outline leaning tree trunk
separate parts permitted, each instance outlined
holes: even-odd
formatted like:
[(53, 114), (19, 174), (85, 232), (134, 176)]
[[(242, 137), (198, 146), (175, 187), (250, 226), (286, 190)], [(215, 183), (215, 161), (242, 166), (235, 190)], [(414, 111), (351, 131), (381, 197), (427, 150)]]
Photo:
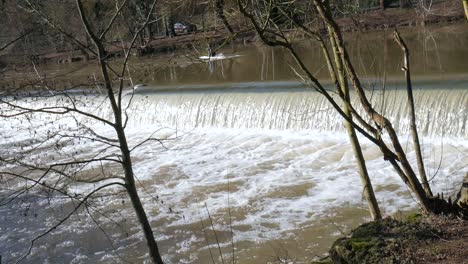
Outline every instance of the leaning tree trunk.
[(458, 193), (457, 194), (455, 201), (455, 203), (457, 203), (461, 206), (467, 206), (468, 208), (468, 171), (465, 175), (462, 185)]
[[(349, 121), (345, 121), (345, 125), (351, 144), (355, 158), (357, 163), (362, 186), (363, 186), (363, 194), (368, 204), (369, 209), (371, 216), (373, 220), (378, 220), (382, 218), (380, 210), (378, 205), (370, 178), (368, 172), (358, 137), (357, 138), (356, 132), (353, 126)], [(349, 89), (346, 84), (342, 81), (346, 82), (343, 77), (343, 73), (339, 73), (340, 79), (340, 83), (342, 87), (345, 98), (349, 103)], [(345, 102), (343, 110), (346, 115), (352, 120), (352, 115), (349, 106)]]
[[(353, 126), (349, 121), (345, 120), (345, 125), (351, 144), (358, 168), (362, 186), (363, 186), (363, 194), (367, 202), (371, 216), (373, 220), (378, 220), (382, 218), (378, 204), (368, 172), (358, 137), (357, 138), (356, 132)], [(338, 77), (339, 89), (341, 89), (341, 94), (344, 102), (343, 111), (352, 121), (352, 115), (350, 107), (350, 98), (348, 82), (346, 76), (346, 72), (343, 65), (343, 61), (340, 55), (335, 41), (331, 34), (329, 36), (332, 52), (334, 56), (335, 63)], [(335, 78), (332, 67), (329, 62), (329, 71), (333, 78)], [(331, 31), (332, 30), (329, 25), (327, 30)], [(328, 12), (330, 12), (330, 7), (328, 6)]]
[(110, 78), (108, 73), (107, 66), (104, 60), (105, 54), (104, 49), (100, 43), (96, 42), (99, 51), (98, 56), (99, 63), (101, 66), (101, 72), (103, 76), (105, 85), (114, 115), (115, 123), (115, 129), (118, 137), (122, 158), (122, 167), (124, 171), (126, 189), (143, 231), (151, 257), (154, 263), (158, 264), (162, 264), (164, 263), (160, 254), (159, 249), (147, 216), (140, 199), (138, 193), (135, 183), (135, 179), (130, 152), (127, 142), (122, 122), (122, 115), (115, 99)]
[(142, 226), (143, 232), (146, 239), (151, 258), (153, 262), (159, 264), (163, 264), (163, 261), (159, 252), (159, 249), (157, 244), (149, 221), (143, 206), (139, 197), (137, 189), (135, 185), (135, 178), (133, 170), (132, 162), (124, 130), (121, 122), (122, 118), (121, 118), (120, 111), (116, 116), (116, 120), (118, 117), (121, 121), (116, 123), (116, 129), (118, 136), (121, 149), (122, 157), (122, 166), (124, 170), (125, 174), (126, 184), (126, 189), (141, 226)]
[(413, 143), (416, 156), (417, 164), (421, 182), (427, 195), (432, 197), (432, 193), (426, 174), (422, 154), (420, 143), (419, 136), (416, 124), (415, 106), (412, 88), (411, 76), (409, 58), (410, 54), (406, 44), (400, 36), (398, 32), (395, 29), (394, 36), (396, 41), (402, 49), (404, 55), (403, 62), (403, 70), (405, 74), (407, 86), (407, 92), (408, 104), (410, 112), (410, 131), (412, 135)]
[(155, 264), (164, 264), (161, 257), (152, 229), (138, 194), (135, 184), (135, 177), (133, 171), (132, 163), (129, 149), (122, 120), (122, 113), (116, 100), (112, 86), (112, 81), (109, 75), (108, 68), (106, 61), (106, 51), (101, 41), (95, 33), (93, 32), (88, 20), (85, 15), (83, 6), (81, 0), (76, 0), (79, 13), (86, 32), (96, 47), (97, 57), (103, 79), (104, 79), (104, 85), (114, 117), (114, 128), (117, 135), (122, 157), (122, 167), (124, 171), (126, 189), (132, 203), (134, 209), (144, 233), (151, 258)]
[[(367, 171), (361, 149), (355, 131), (352, 116), (355, 112), (350, 103), (349, 94), (349, 90), (347, 86), (346, 75), (346, 71), (343, 65), (344, 61), (337, 46), (334, 38), (331, 34), (329, 35), (331, 44), (334, 45), (334, 55), (337, 67), (340, 67), (340, 82), (339, 82), (331, 59), (324, 41), (321, 34), (315, 32), (302, 25), (301, 23), (285, 14), (292, 22), (301, 28), (309, 35), (313, 37), (320, 43), (320, 47), (324, 55), (331, 78), (337, 89), (337, 91), (344, 103), (344, 107), (340, 106), (314, 76), (309, 70), (290, 43), (271, 39), (265, 36), (266, 30), (261, 27), (257, 22), (253, 14), (248, 13), (240, 0), (237, 1), (240, 12), (250, 20), (255, 29), (264, 43), (270, 46), (280, 46), (287, 49), (311, 82), (315, 84), (318, 91), (323, 94), (336, 110), (345, 118), (351, 141), (361, 175), (361, 179), (364, 187), (364, 194), (369, 206), (371, 213), (373, 219), (381, 219), (380, 211), (378, 207)], [(355, 128), (362, 133), (367, 134), (358, 126)], [(359, 115), (356, 118), (360, 120)], [(343, 109), (347, 110), (345, 113)]]
[(466, 19), (468, 20), (468, 0), (463, 0), (464, 11)]
[[(338, 26), (331, 16), (327, 14), (326, 9), (321, 0), (313, 0), (314, 4), (320, 16), (326, 25), (330, 27), (331, 31), (330, 34), (335, 40), (339, 53), (343, 60), (344, 66), (364, 110), (372, 121), (381, 129), (385, 130), (387, 132), (397, 157), (397, 161), (394, 157), (387, 157), (402, 178), (415, 195), (422, 209), (427, 212), (432, 212), (434, 209), (429, 199), (417, 177), (405, 153), (397, 135), (390, 121), (384, 116), (377, 112), (369, 101), (359, 79), (351, 62)], [(384, 153), (384, 156), (388, 156), (389, 153)]]

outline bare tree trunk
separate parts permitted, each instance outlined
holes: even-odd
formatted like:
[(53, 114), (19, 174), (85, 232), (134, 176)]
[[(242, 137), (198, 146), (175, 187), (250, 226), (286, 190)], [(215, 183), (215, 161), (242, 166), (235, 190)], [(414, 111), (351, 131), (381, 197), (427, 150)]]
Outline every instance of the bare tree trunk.
[(398, 43), (402, 50), (404, 55), (403, 59), (404, 63), (402, 70), (405, 72), (407, 87), (408, 103), (410, 111), (410, 129), (412, 136), (417, 162), (418, 169), (421, 181), (425, 191), (428, 196), (432, 196), (432, 192), (425, 172), (425, 168), (422, 156), (419, 137), (417, 128), (416, 123), (415, 108), (412, 87), (409, 59), (409, 51), (407, 47), (405, 42), (401, 38), (397, 30), (395, 30), (394, 34), (396, 42)]
[[(408, 160), (395, 131), (390, 121), (376, 111), (368, 100), (359, 79), (351, 62), (338, 27), (331, 16), (326, 13), (323, 3), (319, 0), (314, 0), (314, 4), (322, 19), (331, 30), (330, 34), (332, 35), (336, 42), (339, 53), (343, 60), (345, 68), (360, 100), (363, 108), (371, 119), (382, 129), (384, 129), (388, 134), (397, 155), (398, 160), (402, 167), (402, 171), (404, 171), (404, 175), (399, 174), (405, 181), (414, 193), (421, 206), (424, 211), (429, 212), (434, 211), (428, 197), (417, 178)], [(387, 155), (385, 151), (383, 155)]]
[(411, 5), (411, 1), (409, 0), (400, 0), (400, 4), (399, 2), (400, 8), (409, 8)]
[(206, 32), (206, 22), (205, 13), (202, 13), (202, 28), (203, 32)]
[[(345, 120), (345, 125), (352, 147), (354, 155), (355, 156), (363, 189), (363, 194), (367, 202), (371, 216), (373, 220), (378, 220), (382, 218), (381, 214), (370, 179), (358, 137), (357, 138), (356, 132), (353, 126), (349, 121)], [(329, 35), (330, 39), (331, 47), (337, 69), (337, 73), (342, 94), (343, 99), (345, 102), (343, 108), (344, 113), (352, 120), (352, 113), (350, 107), (350, 100), (349, 87), (342, 59), (340, 55), (335, 41), (331, 35)], [(328, 11), (330, 14), (330, 8), (327, 4)], [(327, 27), (330, 32), (330, 27)], [(334, 76), (332, 72), (329, 73)], [(330, 69), (331, 72), (334, 69)]]
[(162, 21), (164, 29), (165, 36), (167, 37), (171, 36), (170, 35), (168, 24), (168, 20), (166, 15), (164, 15), (166, 14), (162, 15)]
[(163, 264), (163, 261), (161, 257), (157, 243), (154, 237), (153, 231), (150, 224), (144, 208), (139, 197), (137, 189), (135, 185), (135, 181), (131, 157), (126, 138), (125, 133), (121, 122), (122, 119), (119, 111), (116, 115), (116, 119), (119, 118), (120, 122), (116, 122), (116, 130), (118, 135), (122, 156), (122, 168), (124, 169), (126, 182), (126, 189), (143, 230), (147, 243), (150, 255), (154, 263)]
[[(353, 150), (354, 156), (355, 156), (359, 171), (362, 187), (363, 185), (363, 194), (368, 204), (369, 209), (371, 216), (373, 220), (377, 220), (382, 219), (381, 213), (378, 204), (373, 188), (371, 181), (368, 174), (365, 161), (359, 141), (354, 128), (350, 122), (346, 121), (345, 120), (345, 124), (347, 131)], [(351, 113), (349, 108), (345, 104), (344, 111), (351, 119)]]
[(112, 82), (110, 78), (106, 61), (106, 51), (101, 41), (92, 30), (90, 25), (84, 13), (84, 9), (81, 0), (76, 0), (81, 19), (87, 33), (96, 47), (99, 65), (104, 81), (104, 85), (106, 89), (108, 98), (112, 109), (115, 121), (114, 128), (117, 134), (122, 157), (122, 167), (124, 171), (126, 189), (143, 230), (150, 253), (150, 255), (154, 263), (163, 264), (163, 263), (150, 223), (143, 207), (136, 188), (130, 152), (126, 138), (125, 132), (122, 121), (122, 113), (116, 100), (112, 86)]
[(467, 21), (468, 19), (468, 0), (463, 0), (464, 11)]
[[(354, 128), (350, 122), (345, 120), (345, 125), (352, 147), (358, 168), (362, 186), (363, 186), (363, 194), (368, 204), (369, 209), (372, 219), (375, 220), (382, 219), (381, 214), (369, 176), (367, 170), (365, 161), (360, 144), (359, 140), (357, 136)], [(349, 90), (346, 78), (344, 74), (344, 69), (338, 69), (338, 75), (340, 79), (340, 85), (345, 96), (345, 100), (350, 101)], [(351, 110), (346, 102), (343, 108), (344, 113), (352, 120)], [(336, 61), (340, 60), (340, 58), (336, 57), (335, 58)], [(342, 64), (341, 61), (337, 63)], [(336, 55), (335, 51), (333, 51)]]
[(168, 24), (167, 23), (169, 35), (172, 38), (176, 36), (178, 34), (176, 34), (174, 26), (175, 22), (174, 16), (172, 8), (169, 11), (167, 20)]
[(388, 7), (389, 3), (388, 0), (380, 0), (380, 7), (383, 11), (384, 10)]
[[(330, 75), (339, 95), (342, 99), (344, 103), (344, 110), (340, 107), (328, 93), (313, 76), (290, 44), (290, 43), (272, 40), (268, 39), (259, 25), (255, 20), (253, 15), (247, 12), (240, 1), (238, 0), (238, 5), (242, 13), (250, 19), (256, 31), (264, 42), (268, 45), (275, 46), (281, 46), (287, 48), (300, 67), (307, 75), (310, 80), (315, 84), (318, 91), (322, 93), (333, 106), (346, 120), (346, 126), (357, 162), (362, 184), (364, 187), (364, 195), (368, 203), (372, 218), (376, 220), (381, 218), (381, 214), (368, 174), (361, 148), (355, 130), (352, 114), (354, 111), (350, 102), (349, 89), (346, 77), (346, 72), (343, 65), (343, 60), (336, 45), (335, 39), (330, 34), (330, 43), (331, 43), (335, 60), (335, 64), (331, 61), (330, 55), (321, 34), (315, 32), (306, 27), (296, 19), (281, 10), (283, 14), (297, 26), (304, 30), (307, 34), (316, 39), (319, 43), (327, 64)], [(339, 77), (339, 81), (336, 73), (333, 65), (336, 65)], [(357, 115), (359, 122), (365, 122)], [(360, 127), (356, 127), (360, 132), (364, 133)]]
[(234, 34), (234, 31), (228, 21), (224, 13), (224, 0), (215, 0), (216, 14), (218, 18), (222, 21), (226, 29), (230, 34)]
[(459, 191), (456, 196), (454, 203), (458, 204), (461, 206), (463, 205), (468, 206), (468, 171), (465, 175), (462, 185)]

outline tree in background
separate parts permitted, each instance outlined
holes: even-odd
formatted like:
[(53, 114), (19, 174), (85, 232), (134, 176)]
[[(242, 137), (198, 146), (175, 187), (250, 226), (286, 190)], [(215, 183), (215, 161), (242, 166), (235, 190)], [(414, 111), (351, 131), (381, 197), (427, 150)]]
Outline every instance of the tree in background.
[(380, 0), (380, 7), (383, 11), (384, 10), (388, 7), (389, 7), (389, 0)]
[(215, 5), (216, 13), (217, 17), (221, 20), (224, 26), (229, 33), (229, 34), (233, 34), (234, 32), (225, 15), (224, 6), (224, 0), (213, 0), (215, 1)]
[(411, 0), (400, 0), (399, 2), (400, 8), (407, 8), (411, 7)]

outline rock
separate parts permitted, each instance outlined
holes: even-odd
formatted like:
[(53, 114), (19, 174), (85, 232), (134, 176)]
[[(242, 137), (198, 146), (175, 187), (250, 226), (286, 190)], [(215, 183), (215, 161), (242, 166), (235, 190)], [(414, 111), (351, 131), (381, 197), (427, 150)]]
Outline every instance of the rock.
[(430, 239), (434, 237), (435, 231), (428, 232), (428, 227), (413, 219), (407, 222), (401, 222), (391, 219), (385, 219), (380, 221), (375, 221), (363, 224), (351, 232), (350, 236), (338, 239), (332, 246), (329, 252), (332, 261), (339, 264), (352, 263), (400, 263), (399, 254), (402, 242), (414, 239)]

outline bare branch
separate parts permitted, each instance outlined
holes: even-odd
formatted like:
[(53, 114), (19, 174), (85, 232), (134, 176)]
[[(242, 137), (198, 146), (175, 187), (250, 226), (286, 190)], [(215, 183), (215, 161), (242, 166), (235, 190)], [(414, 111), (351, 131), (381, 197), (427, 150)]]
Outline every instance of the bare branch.
[(12, 103), (4, 100), (5, 99), (0, 99), (0, 102), (5, 104), (17, 110), (18, 112), (10, 114), (0, 114), (0, 117), (7, 117), (5, 118), (19, 116), (27, 114), (36, 113), (44, 113), (57, 115), (61, 115), (73, 112), (81, 115), (86, 116), (106, 124), (114, 128), (115, 124), (107, 120), (90, 113), (74, 108), (67, 107), (63, 106), (52, 107), (34, 108), (29, 108)]
[(125, 184), (117, 182), (113, 182), (113, 183), (106, 184), (97, 188), (84, 197), (73, 210), (69, 213), (57, 223), (53, 226), (31, 240), (30, 245), (26, 253), (14, 262), (15, 264), (20, 262), (24, 260), (31, 252), (31, 251), (34, 246), (35, 242), (53, 231), (61, 225), (66, 221), (76, 212), (77, 212), (82, 205), (87, 202), (88, 199), (97, 192), (108, 187), (112, 186), (117, 185), (121, 186), (125, 188)]
[[(41, 11), (35, 7), (33, 3), (32, 4), (30, 0), (25, 0), (25, 1), (30, 9), (31, 9), (33, 13), (35, 13), (46, 22), (49, 26), (65, 36), (76, 43), (79, 46), (85, 50), (90, 51), (93, 55), (97, 55), (96, 52), (91, 49), (86, 45), (80, 41), (74, 36), (63, 29), (58, 25), (56, 24), (48, 17)], [(18, 5), (19, 8), (27, 12), (31, 11), (25, 8), (20, 5)]]
[(120, 5), (115, 13), (109, 22), (107, 26), (100, 35), (99, 38), (99, 40), (102, 40), (112, 27), (116, 19), (120, 14), (124, 6), (126, 5), (127, 1), (128, 0), (124, 0), (121, 5)]
[(4, 50), (15, 43), (23, 38), (33, 32), (32, 28), (31, 30), (26, 31), (19, 35), (19, 36), (12, 40), (0, 47), (0, 51)]
[(415, 104), (414, 101), (412, 87), (410, 67), (409, 58), (410, 54), (406, 44), (396, 29), (395, 28), (394, 35), (395, 40), (402, 50), (404, 55), (403, 60), (404, 65), (402, 69), (405, 73), (407, 88), (407, 96), (410, 114), (410, 129), (412, 136), (414, 148), (416, 155), (418, 169), (420, 178), (425, 191), (428, 196), (432, 196), (432, 192), (426, 175), (425, 169), (420, 143), (418, 131), (416, 124)]
[[(127, 51), (125, 51), (125, 56), (120, 75), (121, 79), (120, 81), (120, 85), (118, 93), (118, 108), (121, 112), (122, 111), (121, 104), (122, 100), (123, 84), (123, 78), (127, 69), (128, 60), (129, 60), (131, 54), (131, 50), (132, 50), (137, 38), (148, 24), (151, 18), (151, 15), (154, 9), (157, 2), (157, 0), (153, 0), (152, 4), (148, 13), (146, 19), (143, 24), (137, 31), (134, 35), (131, 41)], [(130, 99), (129, 106), (131, 101)]]

